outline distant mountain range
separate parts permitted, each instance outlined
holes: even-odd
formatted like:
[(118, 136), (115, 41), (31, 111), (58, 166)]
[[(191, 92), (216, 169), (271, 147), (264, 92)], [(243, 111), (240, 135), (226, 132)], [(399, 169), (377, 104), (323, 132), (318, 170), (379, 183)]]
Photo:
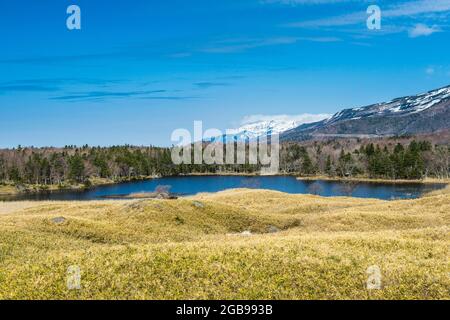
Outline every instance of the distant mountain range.
[(450, 86), (442, 88), (418, 95), (398, 98), (388, 102), (376, 104), (358, 108), (346, 109), (337, 113), (330, 118), (325, 120), (300, 126), (286, 131), (281, 134), (281, 141), (287, 141), (306, 140), (311, 138), (320, 137), (372, 137), (395, 136), (434, 133), (443, 130), (450, 129)]
[(251, 123), (234, 130), (231, 136), (238, 140), (251, 140), (261, 136), (280, 134), (280, 141), (298, 141), (324, 137), (359, 137), (363, 138), (423, 134), (427, 134), (450, 129), (450, 86), (449, 86), (421, 94), (398, 98), (388, 102), (375, 104), (367, 106), (342, 110), (331, 117), (317, 122), (309, 123), (287, 119), (280, 119), (260, 121)]
[(246, 124), (236, 129), (229, 131), (227, 138), (232, 137), (239, 141), (246, 140), (252, 140), (257, 138), (261, 136), (264, 136), (283, 133), (295, 128), (299, 127), (303, 122), (295, 120), (282, 119), (284, 120), (271, 120), (259, 121)]

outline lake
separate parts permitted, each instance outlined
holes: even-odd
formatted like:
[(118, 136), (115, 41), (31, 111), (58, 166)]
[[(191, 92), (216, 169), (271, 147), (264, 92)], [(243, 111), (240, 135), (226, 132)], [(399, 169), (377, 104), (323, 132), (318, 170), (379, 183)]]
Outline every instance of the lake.
[(234, 188), (269, 189), (294, 194), (314, 194), (328, 197), (335, 196), (348, 196), (364, 198), (375, 198), (385, 200), (418, 198), (427, 192), (443, 188), (446, 184), (401, 184), (371, 183), (365, 182), (351, 183), (339, 181), (302, 181), (290, 176), (183, 176), (181, 177), (168, 177), (157, 179), (101, 186), (85, 191), (61, 191), (49, 193), (29, 194), (0, 197), (0, 200), (12, 201), (21, 200), (97, 200), (109, 197), (120, 196), (144, 192), (151, 192), (160, 186), (170, 186), (170, 192), (182, 196), (194, 195), (203, 192), (216, 192)]

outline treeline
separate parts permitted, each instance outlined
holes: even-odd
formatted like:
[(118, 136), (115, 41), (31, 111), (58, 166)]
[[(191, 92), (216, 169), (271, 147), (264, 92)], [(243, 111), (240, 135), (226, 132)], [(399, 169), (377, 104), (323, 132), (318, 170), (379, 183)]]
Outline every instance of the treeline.
[(61, 185), (84, 184), (88, 186), (93, 178), (101, 178), (119, 182), (159, 176), (172, 176), (195, 173), (203, 174), (227, 172), (244, 173), (255, 173), (261, 168), (255, 165), (184, 165), (186, 164), (176, 165), (172, 163), (171, 148), (123, 146), (103, 147), (90, 147), (86, 145), (82, 147), (68, 146), (61, 148), (18, 148), (0, 150), (0, 183), (28, 184), (39, 185)]
[(88, 183), (89, 179), (94, 177), (110, 179), (116, 181), (130, 180), (137, 177), (161, 175), (171, 175), (173, 166), (171, 160), (170, 150), (166, 148), (146, 147), (116, 146), (105, 148), (84, 146), (80, 148), (73, 146), (67, 146), (61, 149), (49, 148), (36, 149), (32, 148), (20, 148), (5, 150), (0, 150), (0, 181), (8, 181), (16, 183), (55, 185), (67, 183)]
[[(261, 165), (173, 165), (171, 158), (171, 148), (115, 146), (111, 147), (67, 146), (63, 148), (21, 148), (0, 150), (0, 182), (21, 184), (56, 185), (79, 183), (89, 184), (93, 178), (102, 178), (117, 181), (130, 180), (153, 176), (169, 176), (196, 173), (258, 173), (261, 169)], [(373, 178), (396, 179), (419, 179), (427, 177), (450, 178), (450, 150), (448, 146), (438, 146), (426, 141), (412, 141), (406, 144), (379, 143), (351, 144), (340, 141), (316, 141), (307, 144), (291, 143), (283, 144), (280, 151), (280, 173), (306, 175), (323, 175), (344, 177), (361, 175)]]
[(302, 175), (322, 175), (346, 177), (353, 176), (365, 176), (371, 178), (396, 179), (422, 179), (427, 177), (450, 178), (450, 147), (445, 145), (434, 146), (428, 141), (413, 141), (407, 144), (378, 144), (370, 143), (361, 145), (351, 150), (349, 146), (343, 147), (341, 142), (337, 141), (331, 142), (316, 142), (308, 147), (297, 144), (284, 145), (281, 152), (282, 170), (287, 173), (298, 173)]

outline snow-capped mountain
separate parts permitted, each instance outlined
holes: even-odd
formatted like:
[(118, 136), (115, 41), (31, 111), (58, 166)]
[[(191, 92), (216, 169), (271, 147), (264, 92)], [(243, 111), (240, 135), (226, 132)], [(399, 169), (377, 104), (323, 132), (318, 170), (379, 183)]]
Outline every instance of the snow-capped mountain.
[(229, 130), (228, 136), (233, 136), (240, 140), (244, 140), (248, 139), (251, 140), (262, 136), (266, 136), (275, 134), (279, 134), (297, 127), (302, 124), (302, 122), (293, 120), (265, 120), (246, 124), (237, 129)]
[(384, 136), (405, 135), (423, 133), (433, 133), (442, 130), (450, 129), (450, 86), (438, 89), (422, 94), (394, 99), (392, 101), (356, 108), (346, 109), (337, 113), (330, 118), (325, 120), (309, 124), (303, 125), (285, 132), (281, 136), (281, 140), (301, 140), (308, 139), (315, 136), (347, 136), (351, 135), (368, 136)]
[(346, 109), (337, 113), (326, 122), (331, 123), (347, 119), (355, 120), (366, 117), (372, 117), (396, 115), (408, 115), (418, 113), (426, 110), (442, 102), (450, 97), (450, 86), (448, 87), (442, 88), (418, 95), (414, 96), (398, 98), (386, 103), (381, 103), (360, 108)]
[(244, 122), (239, 128), (227, 130), (223, 136), (217, 137), (213, 137), (204, 139), (206, 142), (223, 140), (228, 141), (249, 141), (254, 140), (260, 137), (265, 137), (273, 135), (279, 135), (285, 132), (298, 127), (303, 124), (310, 123), (329, 118), (332, 115), (326, 114), (301, 114), (299, 115), (275, 115), (271, 116), (263, 115), (256, 115), (245, 117)]

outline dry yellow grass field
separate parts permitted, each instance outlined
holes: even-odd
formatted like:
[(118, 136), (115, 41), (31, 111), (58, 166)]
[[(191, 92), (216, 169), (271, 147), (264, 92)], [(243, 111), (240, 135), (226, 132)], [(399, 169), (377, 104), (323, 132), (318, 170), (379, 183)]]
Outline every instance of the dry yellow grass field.
[[(448, 189), (430, 194), (420, 199), (392, 201), (349, 198), (326, 198), (308, 195), (291, 195), (270, 191), (240, 189), (174, 200), (138, 200), (78, 202), (22, 202), (0, 203), (0, 299), (450, 299), (450, 193)], [(67, 268), (77, 265), (81, 272), (81, 290), (67, 289)], [(381, 273), (381, 289), (367, 289), (368, 267), (379, 266)], [(66, 218), (55, 223), (57, 216)]]
[(15, 194), (17, 193), (17, 189), (13, 186), (9, 185), (0, 185), (0, 195), (4, 195), (3, 194), (7, 195), (11, 194)]

